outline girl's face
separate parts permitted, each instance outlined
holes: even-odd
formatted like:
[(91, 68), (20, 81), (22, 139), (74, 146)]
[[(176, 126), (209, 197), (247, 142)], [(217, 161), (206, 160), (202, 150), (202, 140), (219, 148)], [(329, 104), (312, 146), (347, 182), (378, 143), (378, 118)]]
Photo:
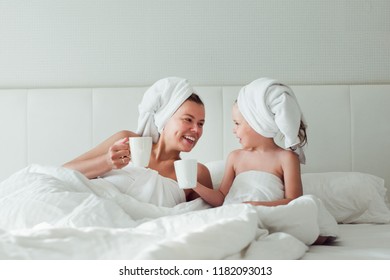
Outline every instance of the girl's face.
[(203, 133), (203, 126), (205, 122), (205, 109), (203, 105), (187, 100), (180, 107), (168, 121), (164, 128), (163, 132), (166, 139), (167, 145), (174, 145), (173, 148), (178, 150), (182, 152), (187, 152), (191, 151), (201, 137)]
[(239, 111), (237, 103), (236, 102), (233, 106), (232, 111), (232, 116), (234, 124), (233, 128), (233, 132), (239, 140), (240, 144), (241, 144), (243, 149), (248, 149), (253, 147), (255, 143), (252, 143), (254, 139), (257, 139), (258, 133), (256, 133), (244, 118), (240, 111)]

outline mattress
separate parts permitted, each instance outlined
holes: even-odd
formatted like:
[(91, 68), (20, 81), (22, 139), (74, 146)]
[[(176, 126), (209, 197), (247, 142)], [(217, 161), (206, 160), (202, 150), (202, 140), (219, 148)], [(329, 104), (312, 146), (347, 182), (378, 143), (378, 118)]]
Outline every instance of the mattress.
[(390, 260), (390, 224), (339, 224), (339, 234), (337, 239), (329, 244), (325, 245), (315, 245), (311, 246), (308, 252), (303, 256), (302, 260), (382, 260)]

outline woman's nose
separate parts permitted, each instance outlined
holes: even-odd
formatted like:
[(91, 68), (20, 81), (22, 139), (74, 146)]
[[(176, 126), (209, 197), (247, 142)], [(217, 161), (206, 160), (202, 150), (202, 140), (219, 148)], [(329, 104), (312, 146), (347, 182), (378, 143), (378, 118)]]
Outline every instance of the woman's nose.
[(195, 124), (193, 126), (192, 124), (191, 130), (194, 132), (198, 133), (201, 129), (201, 127), (199, 125)]

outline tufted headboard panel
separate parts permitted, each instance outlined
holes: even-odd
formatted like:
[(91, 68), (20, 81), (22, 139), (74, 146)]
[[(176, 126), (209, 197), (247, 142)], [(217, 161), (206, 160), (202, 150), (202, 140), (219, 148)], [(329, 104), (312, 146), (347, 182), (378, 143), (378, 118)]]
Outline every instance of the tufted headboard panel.
[[(32, 163), (59, 165), (86, 151), (117, 131), (124, 129), (135, 130), (137, 126), (138, 105), (147, 87), (128, 87), (124, 88), (67, 88), (45, 89), (0, 89), (0, 182), (14, 172)], [(390, 110), (390, 85), (296, 85), (292, 87), (299, 101), (308, 123), (308, 145), (306, 149), (307, 164), (302, 167), (303, 172), (351, 171), (367, 172), (384, 178), (388, 187), (390, 183)], [(206, 108), (206, 121), (204, 133), (196, 148), (189, 154), (183, 156), (197, 158), (204, 163), (225, 158), (229, 151), (240, 146), (232, 133), (231, 107), (241, 86), (215, 86), (205, 87), (199, 86), (195, 88), (204, 101)]]

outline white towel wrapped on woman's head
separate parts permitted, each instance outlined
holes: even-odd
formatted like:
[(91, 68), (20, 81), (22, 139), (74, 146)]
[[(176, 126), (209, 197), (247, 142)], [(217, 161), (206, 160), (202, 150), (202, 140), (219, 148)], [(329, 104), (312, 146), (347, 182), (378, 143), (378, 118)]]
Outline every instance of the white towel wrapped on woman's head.
[(186, 79), (177, 77), (169, 77), (167, 78), (161, 79), (156, 82), (146, 91), (140, 104), (139, 105), (139, 113), (137, 134), (144, 136), (152, 136), (154, 144), (158, 141), (159, 136), (168, 120), (175, 112), (194, 91), (193, 89)]
[(289, 87), (275, 80), (267, 78), (260, 78), (243, 87), (239, 93), (237, 101), (238, 107), (241, 113), (250, 126), (258, 133), (269, 138), (274, 138), (280, 132), (284, 135), (285, 148), (292, 148), (299, 155), (301, 163), (305, 163), (305, 158), (303, 150), (299, 145), (300, 143), (299, 135), (301, 120), (306, 127), (306, 123), (294, 93)]

